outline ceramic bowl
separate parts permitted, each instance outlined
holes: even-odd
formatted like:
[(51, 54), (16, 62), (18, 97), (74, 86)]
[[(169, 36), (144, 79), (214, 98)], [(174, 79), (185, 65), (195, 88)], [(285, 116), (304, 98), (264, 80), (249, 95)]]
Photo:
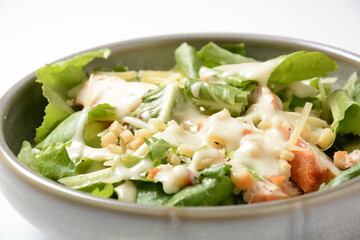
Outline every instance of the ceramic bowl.
[[(35, 74), (31, 73), (15, 85), (2, 97), (0, 105), (0, 184), (1, 190), (13, 207), (26, 219), (49, 236), (56, 239), (144, 239), (148, 240), (157, 239), (277, 239), (360, 239), (359, 225), (360, 219), (360, 178), (354, 179), (342, 185), (329, 190), (309, 194), (285, 200), (247, 205), (212, 207), (186, 207), (176, 208), (147, 206), (94, 197), (88, 194), (66, 188), (33, 172), (19, 162), (16, 156), (23, 140), (32, 140), (36, 129), (41, 123), (46, 100), (42, 97), (40, 85), (34, 82)], [(360, 69), (360, 56), (343, 50), (321, 44), (300, 40), (274, 36), (247, 34), (230, 34), (212, 33), (210, 34), (185, 34), (145, 38), (125, 41), (97, 47), (106, 47), (112, 49), (112, 56), (107, 60), (96, 60), (88, 66), (88, 70), (100, 66), (109, 66), (117, 64), (127, 65), (131, 69), (150, 69), (169, 70), (174, 64), (173, 52), (178, 45), (185, 41), (197, 48), (211, 41), (218, 43), (233, 43), (244, 42), (247, 46), (249, 56), (262, 60), (299, 50), (321, 51), (339, 63), (340, 70), (333, 75), (345, 80), (353, 72)]]

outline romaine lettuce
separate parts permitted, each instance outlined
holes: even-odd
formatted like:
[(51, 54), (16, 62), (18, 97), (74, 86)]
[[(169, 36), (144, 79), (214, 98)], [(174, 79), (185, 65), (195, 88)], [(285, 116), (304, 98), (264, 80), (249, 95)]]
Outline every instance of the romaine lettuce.
[(331, 188), (337, 186), (354, 178), (360, 175), (360, 162), (359, 162), (350, 168), (340, 172), (340, 174), (334, 178), (327, 184), (320, 189), (323, 190)]
[(159, 206), (164, 206), (169, 200), (172, 196), (173, 195), (167, 194), (163, 191), (162, 183), (149, 182), (139, 181), (135, 181), (137, 188), (137, 192), (136, 203), (148, 205)]
[(239, 116), (244, 110), (248, 103), (247, 99), (249, 92), (239, 89), (235, 87), (223, 84), (210, 83), (203, 81), (191, 79), (188, 79), (185, 87), (183, 91), (185, 96), (191, 99), (195, 106), (203, 108), (207, 112), (212, 113), (220, 111), (227, 107), (232, 116)]
[(96, 57), (107, 58), (110, 54), (110, 49), (101, 49), (78, 55), (74, 57), (51, 65), (47, 65), (40, 69), (36, 72), (37, 82), (42, 83), (43, 94), (49, 102), (45, 110), (45, 116), (42, 124), (36, 131), (35, 143), (40, 143), (59, 123), (74, 112), (67, 102), (70, 99), (74, 96), (69, 96), (69, 91), (73, 88), (81, 84), (86, 80), (87, 76), (83, 68)]
[(235, 53), (232, 52), (224, 48), (223, 48), (212, 42), (210, 42), (199, 50), (197, 53), (197, 55), (201, 61), (201, 65), (212, 68), (219, 65), (228, 64), (241, 63), (246, 62), (250, 62), (255, 61), (254, 59), (242, 56), (242, 55)]
[(317, 52), (313, 52), (300, 51), (287, 55), (280, 56), (276, 59), (281, 59), (281, 63), (277, 66), (271, 74), (268, 82), (281, 83), (288, 83), (296, 81), (311, 79), (317, 77), (322, 77), (327, 76), (328, 73), (338, 70), (338, 66), (336, 62), (323, 53)]
[(142, 103), (138, 108), (134, 111), (133, 116), (142, 119), (146, 121), (152, 118), (157, 118), (165, 123), (171, 119), (172, 110), (175, 106), (177, 102), (181, 101), (181, 93), (177, 82), (173, 82), (163, 87), (150, 91), (143, 96)]
[(230, 170), (230, 166), (224, 165), (220, 165), (218, 166), (214, 166), (202, 172), (201, 180), (199, 184), (193, 185), (185, 188), (181, 190), (172, 196), (166, 204), (166, 206), (208, 206), (221, 205), (225, 203), (225, 201), (231, 197), (234, 187), (231, 181), (229, 176)]
[(153, 163), (154, 168), (155, 167), (161, 164), (166, 164), (167, 162), (166, 158), (169, 152), (170, 151), (175, 147), (166, 141), (162, 139), (158, 139), (154, 137), (149, 138), (151, 139), (145, 140), (145, 141), (148, 146), (149, 146), (149, 150), (146, 156), (145, 157), (150, 159)]
[(31, 145), (27, 142), (24, 142), (21, 150), (18, 156), (19, 160), (33, 170), (48, 178), (56, 181), (61, 178), (71, 176), (75, 174), (76, 166), (74, 162), (72, 162), (67, 153), (64, 143), (53, 143), (46, 146), (41, 150), (31, 149)]
[(182, 43), (175, 51), (175, 59), (179, 70), (184, 76), (192, 78), (198, 78), (199, 76), (199, 70), (201, 66), (201, 64), (200, 60), (197, 55), (196, 50), (195, 48), (191, 46), (186, 43)]
[(333, 119), (332, 127), (334, 131), (342, 135), (347, 134), (354, 134), (360, 136), (360, 130), (359, 126), (360, 118), (360, 80), (355, 72), (349, 79), (345, 85), (343, 89), (339, 89), (334, 91), (329, 94), (328, 99), (329, 105), (332, 113)]

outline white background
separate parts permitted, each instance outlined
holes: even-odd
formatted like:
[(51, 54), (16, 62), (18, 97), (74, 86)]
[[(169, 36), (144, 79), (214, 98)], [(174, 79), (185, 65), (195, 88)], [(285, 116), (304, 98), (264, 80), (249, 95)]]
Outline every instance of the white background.
[[(0, 0), (0, 96), (22, 77), (48, 63), (76, 52), (108, 43), (140, 37), (177, 33), (208, 32), (227, 32), (258, 33), (285, 36), (320, 42), (360, 54), (360, 0), (251, 0), (245, 1), (237, 0), (179, 0), (175, 1), (171, 0), (104, 0), (100, 1), (90, 0), (64, 0), (60, 1), (42, 0)], [(0, 239), (48, 239), (40, 230), (36, 229), (24, 220), (11, 206), (0, 192)]]

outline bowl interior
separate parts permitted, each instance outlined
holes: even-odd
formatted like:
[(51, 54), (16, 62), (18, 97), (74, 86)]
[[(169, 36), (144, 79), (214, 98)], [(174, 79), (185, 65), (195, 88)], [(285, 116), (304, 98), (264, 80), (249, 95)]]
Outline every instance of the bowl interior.
[[(198, 48), (204, 45), (210, 41), (220, 44), (237, 43), (242, 42), (246, 44), (248, 56), (252, 57), (259, 60), (265, 60), (285, 54), (300, 50), (317, 51), (323, 52), (331, 57), (339, 64), (340, 70), (332, 75), (336, 76), (345, 81), (349, 75), (360, 68), (360, 57), (350, 53), (323, 45), (299, 40), (270, 36), (242, 34), (201, 34), (197, 35), (176, 35), (161, 37), (155, 37), (111, 44), (102, 46), (97, 48), (106, 47), (112, 49), (112, 54), (107, 60), (97, 59), (87, 66), (86, 70), (89, 71), (99, 66), (105, 66), (124, 65), (135, 70), (170, 70), (175, 64), (174, 55), (174, 51), (182, 42), (186, 42)], [(1, 145), (5, 141), (6, 145), (5, 149), (16, 163), (16, 157), (24, 140), (31, 141), (35, 135), (35, 130), (41, 123), (46, 103), (46, 99), (42, 96), (40, 84), (34, 82), (35, 78), (34, 72), (15, 85), (2, 99), (0, 107), (0, 113), (4, 116), (0, 123), (2, 134)], [(343, 84), (341, 81), (336, 84)]]

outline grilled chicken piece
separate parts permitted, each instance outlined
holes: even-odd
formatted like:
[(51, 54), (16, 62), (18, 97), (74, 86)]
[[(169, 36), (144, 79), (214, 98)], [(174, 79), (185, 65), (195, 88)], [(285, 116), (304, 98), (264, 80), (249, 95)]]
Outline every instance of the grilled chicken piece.
[(339, 174), (340, 170), (336, 167), (328, 156), (316, 147), (310, 144), (303, 141), (304, 140), (299, 140), (297, 145), (305, 150), (294, 150), (294, 159), (290, 161), (291, 167), (291, 177), (296, 183), (305, 193), (310, 192), (317, 191), (322, 183), (326, 183)]

